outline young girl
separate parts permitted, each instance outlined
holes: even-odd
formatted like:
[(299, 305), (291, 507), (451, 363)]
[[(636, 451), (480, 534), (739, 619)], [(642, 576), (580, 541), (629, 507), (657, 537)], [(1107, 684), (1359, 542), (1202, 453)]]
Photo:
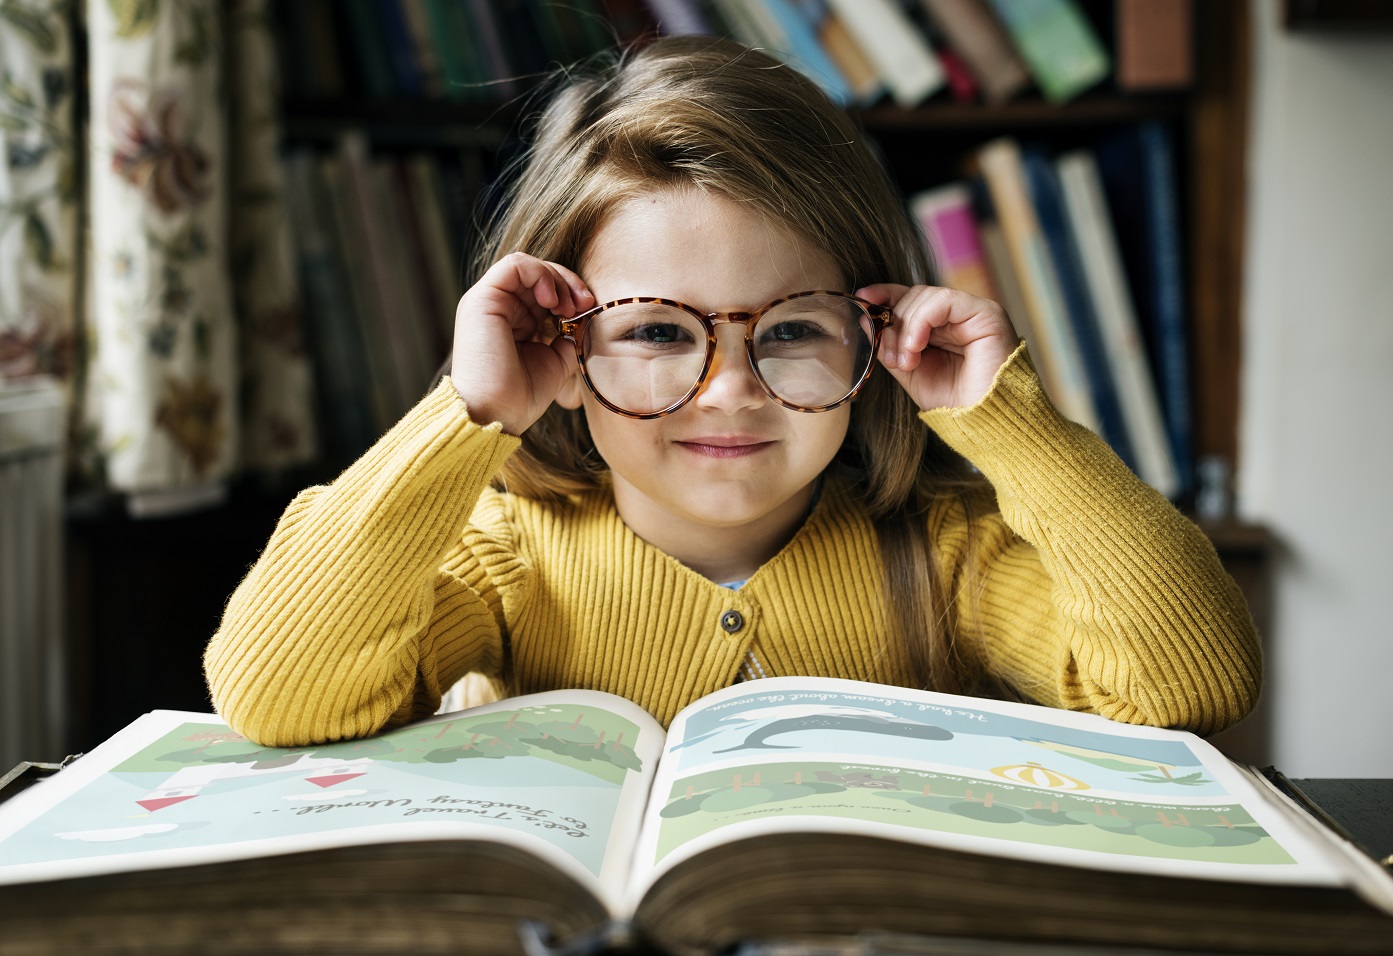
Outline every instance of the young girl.
[(1064, 420), (1049, 403), (1008, 318), (997, 304), (933, 285), (919, 235), (883, 171), (844, 114), (796, 72), (761, 54), (710, 37), (659, 39), (597, 75), (569, 79), (540, 117), (532, 147), (457, 310), (452, 373), (334, 483), (300, 493), (230, 603), (205, 656), (214, 703), (233, 727), (265, 745), (286, 746), (361, 736), (436, 711), (445, 690), (471, 671), (490, 675), (512, 694), (583, 685), (631, 697), (665, 723), (687, 702), (739, 679), (776, 675), (827, 675), (969, 693), (991, 689), (1122, 720), (1213, 732), (1241, 718), (1255, 702), (1261, 670), (1257, 641), (1243, 599), (1202, 534), (1083, 428)]

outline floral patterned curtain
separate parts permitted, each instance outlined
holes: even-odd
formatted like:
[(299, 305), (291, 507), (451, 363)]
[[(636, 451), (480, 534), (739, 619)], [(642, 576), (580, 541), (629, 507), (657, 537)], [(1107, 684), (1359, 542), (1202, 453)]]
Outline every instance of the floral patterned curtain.
[[(80, 407), (72, 457), (85, 477), (114, 491), (140, 495), (218, 489), (240, 468), (279, 469), (311, 460), (316, 452), (311, 375), (301, 329), (295, 262), (283, 200), (275, 112), (279, 91), (264, 0), (0, 0), (0, 379), (47, 373), (63, 378)], [(74, 77), (73, 18), (85, 19), (88, 76)], [(74, 110), (74, 93), (86, 81), (90, 101), (86, 117)]]
[(68, 380), (73, 368), (81, 251), (77, 228), (79, 155), (76, 141), (73, 105), (74, 71), (70, 29), (70, 4), (58, 1), (25, 3), (0, 1), (0, 378), (13, 379), (46, 373)]
[(90, 100), (89, 186), (92, 276), (87, 409), (99, 439), (110, 487), (129, 493), (217, 485), (236, 465), (236, 341), (226, 260), (226, 131), (219, 86), (221, 62), (213, 0), (89, 0), (87, 6)]

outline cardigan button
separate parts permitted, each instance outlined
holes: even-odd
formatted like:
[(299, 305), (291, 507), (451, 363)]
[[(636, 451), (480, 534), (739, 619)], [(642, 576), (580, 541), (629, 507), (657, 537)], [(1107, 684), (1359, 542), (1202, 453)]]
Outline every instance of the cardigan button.
[(732, 609), (725, 612), (720, 619), (720, 625), (726, 632), (732, 634), (737, 632), (744, 626), (744, 620), (742, 614), (737, 610)]

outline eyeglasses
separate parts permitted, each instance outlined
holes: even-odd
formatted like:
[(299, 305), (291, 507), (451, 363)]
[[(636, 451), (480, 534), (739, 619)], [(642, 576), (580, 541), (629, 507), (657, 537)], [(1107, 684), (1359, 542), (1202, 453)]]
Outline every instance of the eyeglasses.
[(613, 300), (571, 318), (557, 317), (560, 334), (575, 342), (584, 381), (600, 403), (613, 412), (633, 419), (652, 419), (674, 413), (699, 392), (710, 371), (717, 343), (715, 326), (726, 321), (744, 324), (746, 353), (756, 379), (769, 397), (785, 408), (815, 413), (832, 409), (852, 399), (869, 376), (882, 333), (892, 320), (892, 310), (846, 293), (818, 290), (784, 296), (753, 312), (704, 313), (676, 300), (644, 296)]

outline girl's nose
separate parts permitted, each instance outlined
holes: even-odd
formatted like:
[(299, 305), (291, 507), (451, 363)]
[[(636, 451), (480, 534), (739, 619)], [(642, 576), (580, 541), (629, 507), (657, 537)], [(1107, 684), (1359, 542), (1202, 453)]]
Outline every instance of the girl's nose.
[(717, 343), (708, 374), (693, 402), (701, 408), (731, 412), (762, 407), (769, 399), (750, 366), (744, 340), (744, 326), (739, 323), (722, 323), (715, 326)]

